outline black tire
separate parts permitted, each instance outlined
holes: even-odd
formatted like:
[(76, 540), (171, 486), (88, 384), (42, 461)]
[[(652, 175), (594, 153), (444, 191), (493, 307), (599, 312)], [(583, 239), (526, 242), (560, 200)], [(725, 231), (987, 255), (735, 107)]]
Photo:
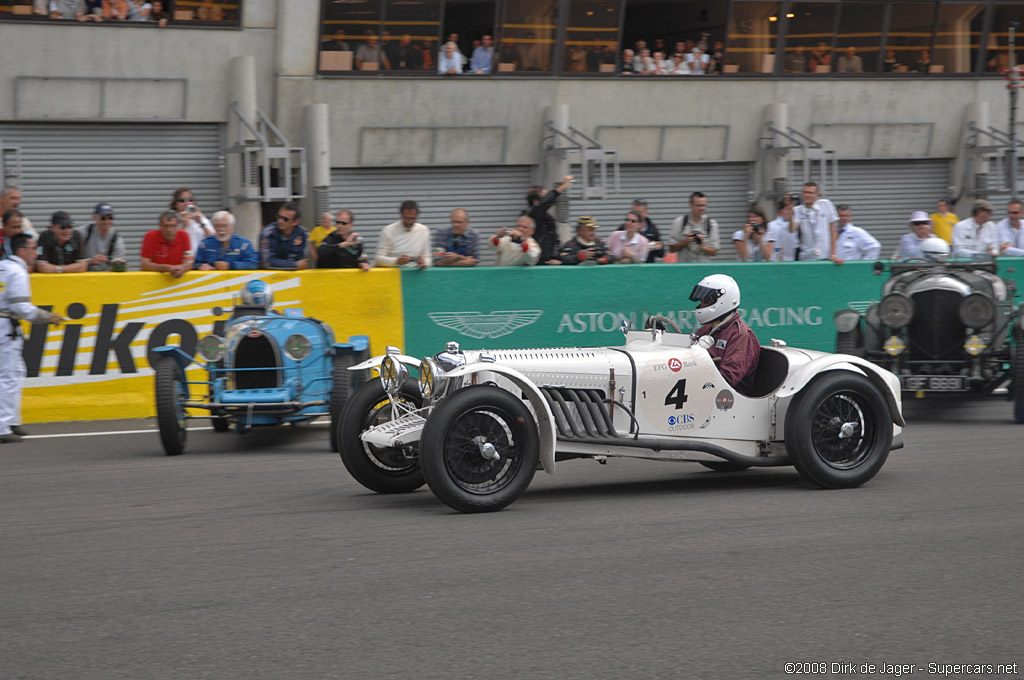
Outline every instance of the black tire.
[(750, 468), (750, 465), (726, 461), (714, 462), (700, 461), (701, 465), (715, 472), (725, 473), (728, 472), (741, 472)]
[[(787, 412), (785, 424), (786, 447), (795, 467), (806, 480), (825, 488), (847, 488), (859, 486), (870, 480), (881, 468), (888, 456), (892, 441), (892, 419), (886, 399), (876, 386), (865, 376), (845, 371), (830, 371), (816, 378), (795, 397)], [(853, 424), (853, 432), (844, 437), (840, 436), (843, 423)]]
[(352, 372), (348, 371), (348, 367), (355, 365), (355, 357), (349, 353), (342, 353), (334, 357), (331, 398), (329, 410), (331, 421), (329, 431), (330, 444), (331, 450), (335, 452), (339, 452), (338, 437), (338, 429), (344, 405), (352, 391)]
[[(462, 389), (439, 403), (429, 415), (420, 440), (420, 461), (427, 484), (437, 497), (452, 508), (465, 513), (486, 512), (500, 510), (515, 501), (529, 485), (537, 468), (539, 456), (539, 436), (534, 418), (522, 400), (505, 390), (492, 386), (481, 386)], [(499, 457), (495, 460), (485, 459), (480, 451), (484, 443), (490, 444)]]
[[(347, 401), (340, 417), (337, 434), (340, 456), (346, 468), (355, 480), (365, 487), (378, 493), (407, 493), (419, 488), (425, 483), (418, 458), (408, 459), (400, 450), (392, 448), (380, 448), (363, 442), (359, 437), (364, 430), (390, 420), (391, 410), (390, 402), (379, 380), (372, 380), (354, 392)], [(422, 402), (415, 381), (408, 381), (401, 391), (403, 400), (419, 407)]]
[(219, 433), (226, 432), (230, 429), (231, 422), (227, 418), (223, 417), (215, 417), (211, 419), (214, 431)]
[(157, 362), (155, 368), (155, 398), (160, 439), (166, 454), (170, 456), (183, 454), (187, 438), (186, 421), (184, 403), (188, 396), (188, 389), (182, 370), (175, 359), (170, 357), (161, 357)]
[(1013, 354), (1013, 364), (1011, 368), (1013, 379), (1014, 407), (1014, 413), (1016, 422), (1020, 424), (1024, 424), (1024, 332), (1019, 329), (1015, 329), (1014, 335), (1015, 343)]

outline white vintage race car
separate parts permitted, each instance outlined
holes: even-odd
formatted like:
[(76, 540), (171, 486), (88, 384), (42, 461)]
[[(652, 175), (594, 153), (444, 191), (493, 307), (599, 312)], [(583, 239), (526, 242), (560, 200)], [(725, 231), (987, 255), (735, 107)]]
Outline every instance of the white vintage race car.
[(461, 351), (454, 342), (437, 355), (420, 360), (388, 347), (388, 353), (353, 366), (351, 370), (377, 369), (381, 380), (370, 380), (350, 396), (338, 424), (337, 437), (344, 466), (361, 485), (380, 493), (410, 492), (425, 482), (439, 499), (463, 513), (499, 510), (519, 498), (539, 466), (553, 474), (559, 461), (575, 458), (606, 459), (613, 456), (696, 462), (717, 471), (737, 471), (756, 466), (794, 465), (806, 480), (826, 488), (856, 487), (870, 480), (884, 464), (890, 450), (902, 447), (901, 387), (897, 376), (861, 358), (788, 348), (779, 340), (762, 349), (753, 387), (741, 394), (723, 379), (707, 350), (682, 333), (624, 329), (627, 341), (623, 347)]

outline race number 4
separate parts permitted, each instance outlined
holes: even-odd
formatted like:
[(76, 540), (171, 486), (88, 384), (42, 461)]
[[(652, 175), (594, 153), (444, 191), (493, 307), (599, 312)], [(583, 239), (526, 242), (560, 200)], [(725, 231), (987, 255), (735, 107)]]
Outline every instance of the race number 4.
[(683, 405), (687, 402), (688, 398), (685, 392), (686, 379), (680, 379), (669, 392), (665, 399), (665, 406), (673, 406), (676, 410), (683, 408)]

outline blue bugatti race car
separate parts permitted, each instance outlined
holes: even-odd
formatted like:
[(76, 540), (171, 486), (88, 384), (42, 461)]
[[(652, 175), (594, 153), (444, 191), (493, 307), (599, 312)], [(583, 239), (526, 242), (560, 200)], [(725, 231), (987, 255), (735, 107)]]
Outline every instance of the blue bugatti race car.
[[(211, 419), (213, 428), (220, 433), (233, 427), (242, 434), (254, 427), (289, 423), (296, 427), (328, 414), (331, 418), (330, 447), (337, 452), (336, 424), (349, 393), (367, 378), (368, 372), (346, 370), (369, 357), (369, 337), (362, 335), (351, 336), (347, 342), (335, 342), (334, 332), (326, 323), (304, 315), (302, 309), (285, 309), (281, 314), (272, 310), (273, 294), (265, 282), (257, 280), (246, 284), (222, 336), (211, 333), (197, 342), (197, 359), (178, 346), (165, 346), (155, 349), (155, 399), (160, 438), (167, 456), (183, 454), (187, 437), (186, 422), (192, 419)], [(203, 365), (209, 375), (206, 380), (191, 380), (186, 372), (193, 362)]]

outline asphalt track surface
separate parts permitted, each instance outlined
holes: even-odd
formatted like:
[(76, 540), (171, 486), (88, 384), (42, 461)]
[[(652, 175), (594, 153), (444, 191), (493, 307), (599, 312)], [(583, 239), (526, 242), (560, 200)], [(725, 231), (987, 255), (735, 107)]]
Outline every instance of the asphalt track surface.
[[(80, 680), (402, 678), (786, 678), (785, 663), (912, 664), (911, 677), (939, 677), (927, 664), (1017, 664), (1017, 676), (1024, 674), (1021, 566), (1024, 562), (1024, 427), (1013, 424), (1009, 402), (994, 400), (908, 404), (907, 447), (894, 453), (877, 477), (859, 490), (825, 491), (808, 486), (791, 467), (719, 475), (696, 465), (640, 461), (567, 461), (553, 477), (540, 472), (525, 495), (504, 512), (461, 516), (438, 502), (427, 489), (400, 496), (375, 495), (356, 485), (327, 446), (326, 427), (261, 429), (247, 435), (193, 431), (185, 456), (164, 457), (152, 421), (36, 425), (36, 438), (0, 447), (0, 678)], [(945, 677), (1016, 677), (1007, 675), (949, 672)], [(81, 432), (144, 431), (83, 437)]]

